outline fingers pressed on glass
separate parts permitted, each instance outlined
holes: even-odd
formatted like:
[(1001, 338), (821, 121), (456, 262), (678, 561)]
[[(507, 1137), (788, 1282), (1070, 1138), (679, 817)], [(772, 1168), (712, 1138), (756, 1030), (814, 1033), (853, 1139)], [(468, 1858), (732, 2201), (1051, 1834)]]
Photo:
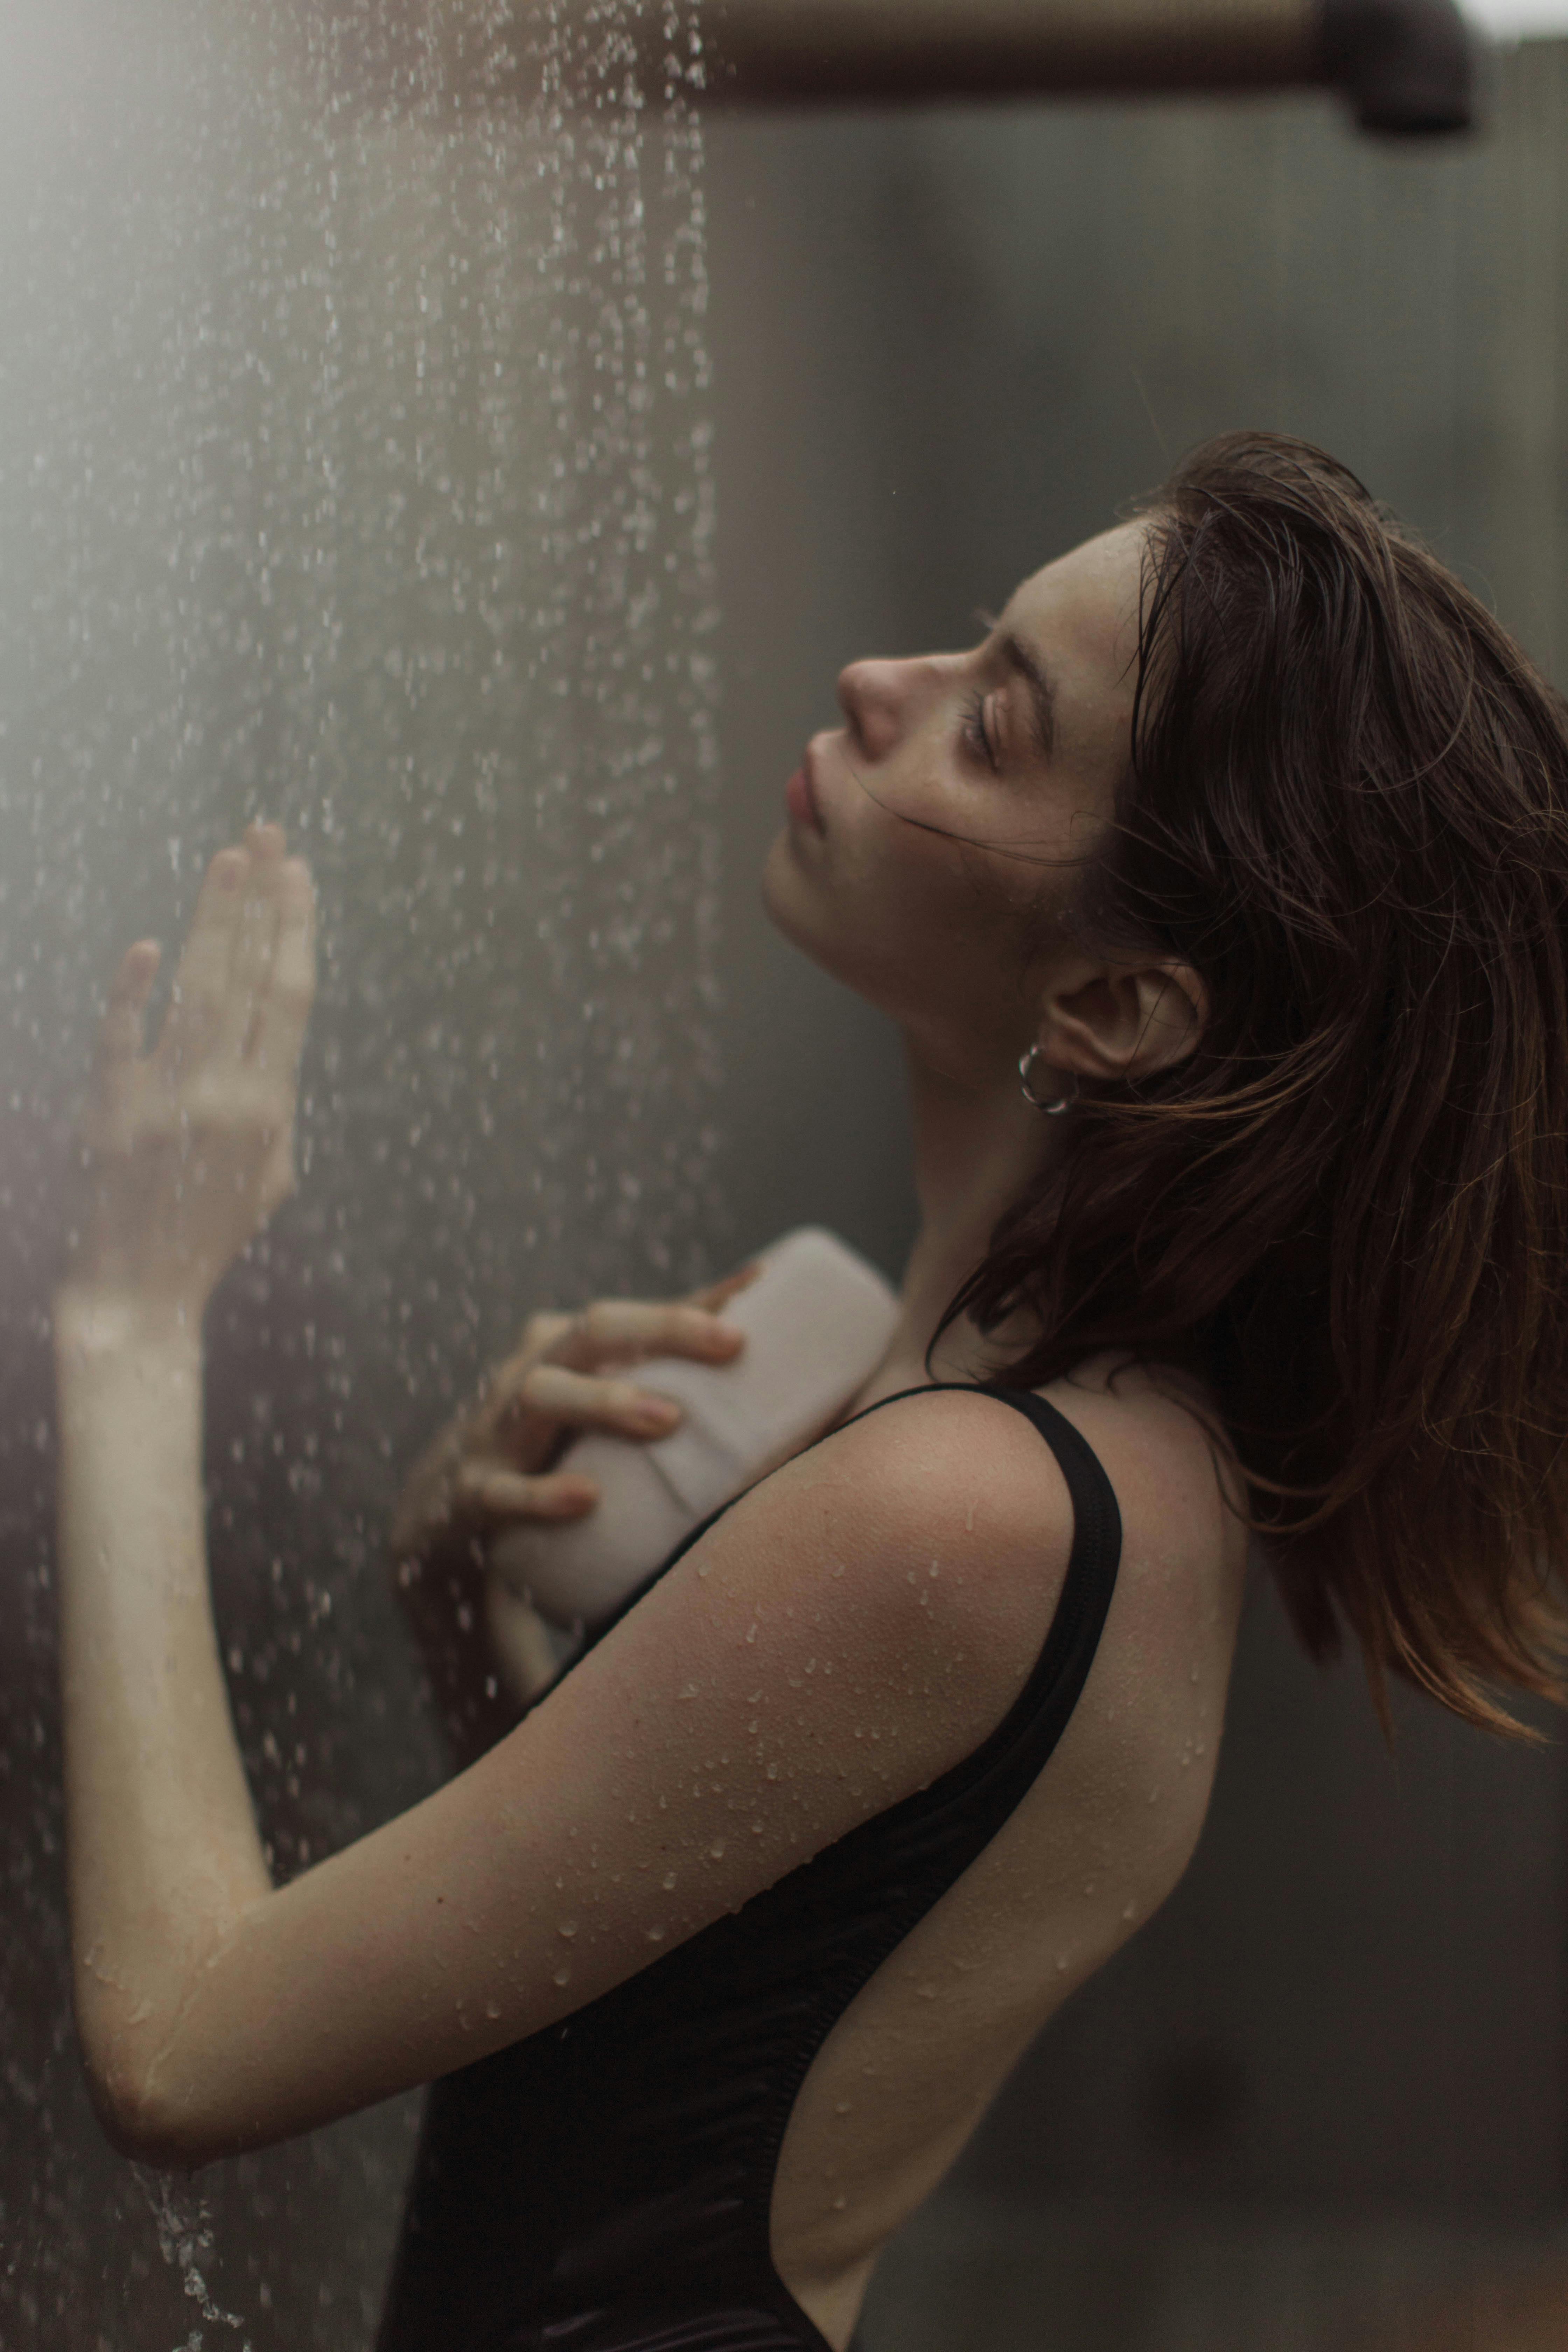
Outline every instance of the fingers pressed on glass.
[(145, 1013), (162, 954), (156, 941), (142, 940), (126, 951), (113, 978), (96, 1039), (91, 1082), (79, 1124), (79, 1140), (95, 1149), (111, 1148), (127, 1140), (123, 1121), (135, 1105), (144, 1047)]
[(188, 938), (174, 978), (170, 1004), (157, 1048), (157, 1057), (166, 1068), (177, 1069), (209, 1050), (219, 1025), (227, 992), (236, 940), (241, 919), (248, 857), (243, 850), (220, 851), (211, 863), (198, 896)]
[(99, 1031), (98, 1061), (100, 1070), (119, 1067), (140, 1055), (143, 1049), (145, 1013), (162, 955), (156, 941), (142, 940), (127, 950), (110, 984), (107, 1006)]
[(316, 976), (315, 941), (316, 916), (315, 896), (308, 866), (302, 859), (290, 858), (274, 867), (272, 884), (275, 926), (268, 967), (250, 1032), (248, 1057), (260, 1067), (290, 1076), (298, 1066), (315, 991)]
[(242, 909), (235, 940), (227, 993), (223, 1005), (221, 1040), (224, 1049), (237, 1059), (243, 1058), (257, 1024), (270, 976), (279, 931), (279, 894), (275, 884), (276, 859), (253, 857), (242, 896)]

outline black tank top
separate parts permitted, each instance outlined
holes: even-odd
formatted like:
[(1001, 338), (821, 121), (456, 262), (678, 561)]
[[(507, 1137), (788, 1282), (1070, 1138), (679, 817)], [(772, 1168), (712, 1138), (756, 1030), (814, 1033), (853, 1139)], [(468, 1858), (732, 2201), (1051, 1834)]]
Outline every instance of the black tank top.
[[(1083, 1437), (1054, 1408), (1026, 1391), (984, 1389), (1030, 1418), (1058, 1459), (1070, 1493), (1076, 1527), (1065, 1582), (1038, 1662), (1004, 1720), (964, 1761), (844, 1837), (572, 2016), (433, 2084), (376, 2352), (832, 2352), (775, 2273), (768, 2237), (773, 2176), (792, 2109), (815, 2054), (861, 1987), (1007, 1822), (1057, 1746), (1089, 1671), (1115, 1583), (1121, 1520), (1109, 1478)], [(704, 1520), (596, 1632), (600, 1640), (730, 1505)]]

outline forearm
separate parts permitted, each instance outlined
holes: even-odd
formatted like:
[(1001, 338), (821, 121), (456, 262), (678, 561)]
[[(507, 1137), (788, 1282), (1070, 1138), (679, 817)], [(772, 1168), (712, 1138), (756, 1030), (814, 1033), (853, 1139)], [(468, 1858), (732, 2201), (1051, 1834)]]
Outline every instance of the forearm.
[(79, 2025), (95, 2079), (116, 2099), (146, 2080), (199, 1969), (270, 1883), (229, 1710), (208, 1590), (201, 1476), (203, 1356), (199, 1328), (124, 1299), (64, 1293), (55, 1302), (59, 1413), (58, 1563), (70, 1919)]

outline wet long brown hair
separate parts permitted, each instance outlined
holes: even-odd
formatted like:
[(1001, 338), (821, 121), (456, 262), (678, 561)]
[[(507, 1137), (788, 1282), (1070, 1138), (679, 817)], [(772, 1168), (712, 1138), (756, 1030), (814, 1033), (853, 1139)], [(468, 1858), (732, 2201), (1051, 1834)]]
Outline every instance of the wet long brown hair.
[(1558, 1697), (1565, 1614), (1557, 1580), (1568, 1542), (1568, 706), (1471, 593), (1333, 459), (1302, 441), (1248, 432), (1205, 444), (1152, 499), (1131, 763), (1113, 824), (1074, 890), (1073, 919), (1097, 942), (1183, 960), (1203, 975), (1211, 1007), (1194, 1052), (1154, 1078), (1084, 1095), (1070, 1150), (997, 1224), (985, 1260), (950, 1307), (989, 1330), (1024, 1304), (1046, 1335), (994, 1376), (1032, 1388), (1104, 1349), (1199, 1369), (1211, 1385), (1295, 1627), (1316, 1657), (1357, 1638), (1385, 1722), (1387, 1675), (1400, 1675), (1472, 1723), (1517, 1730), (1492, 1694), (1500, 1685)]

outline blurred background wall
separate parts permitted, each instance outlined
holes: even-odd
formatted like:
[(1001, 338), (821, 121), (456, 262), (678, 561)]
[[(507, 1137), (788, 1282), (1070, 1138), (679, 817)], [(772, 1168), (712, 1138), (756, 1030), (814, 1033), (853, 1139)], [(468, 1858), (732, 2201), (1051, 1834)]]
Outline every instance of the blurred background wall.
[[(380, 392), (257, 466), (267, 481), (324, 480), (334, 502), (278, 522), (296, 553), (330, 549), (348, 629), (417, 649), (421, 688), (384, 707), (361, 675), (326, 723), (316, 681), (294, 677), (293, 793), (324, 865), (337, 943), (319, 1027), (323, 1102), (316, 1187), (217, 1334), (210, 1470), (220, 1596), (264, 1817), (286, 1867), (413, 1800), (441, 1765), (380, 1570), (379, 1530), (399, 1465), (529, 1307), (603, 1285), (677, 1287), (808, 1217), (831, 1223), (894, 1274), (912, 1229), (897, 1042), (884, 1024), (793, 955), (763, 921), (754, 880), (805, 736), (834, 719), (833, 676), (856, 656), (963, 642), (1022, 574), (1104, 523), (1196, 439), (1230, 425), (1275, 425), (1321, 440), (1424, 531), (1561, 680), (1568, 656), (1560, 400), (1568, 45), (1537, 42), (1500, 57), (1488, 135), (1422, 151), (1357, 139), (1324, 97), (713, 120), (706, 132), (722, 789), (667, 832), (679, 927), (652, 980), (582, 957), (552, 966), (538, 945), (542, 880), (586, 871), (585, 832), (500, 873), (430, 831), (430, 778), (531, 777), (531, 747), (489, 738), (445, 628), (452, 578), (383, 579), (361, 528), (371, 491), (450, 501), (436, 456), (469, 448), (463, 382), (417, 391), (422, 309), (483, 239), (484, 205), (454, 205), (465, 166), (417, 150), (369, 158), (355, 243), (331, 261), (339, 310), (389, 362)], [(869, 2352), (1204, 2352), (1345, 2345), (1489, 2263), (1524, 2264), (1557, 2242), (1568, 2126), (1562, 1759), (1501, 1749), (1407, 1704), (1391, 1763), (1352, 1668), (1322, 1678), (1296, 1657), (1263, 1581), (1247, 1617), (1214, 1811), (1198, 1860), (1166, 1911), (1059, 2017), (999, 2100), (952, 2181), (887, 2255), (867, 2309)], [(63, 205), (58, 169), (14, 126), (7, 169), (0, 509), (4, 509), (6, 960), (4, 1552), (5, 2074), (0, 2143), (0, 2345), (163, 2352), (204, 2315), (182, 2290), (181, 2231), (213, 2303), (261, 2347), (367, 2344), (416, 2114), (411, 2100), (204, 2179), (211, 2239), (106, 2154), (81, 2097), (63, 1990), (47, 1546), (48, 1184), (94, 983), (121, 931), (170, 930), (169, 895), (278, 778), (291, 739), (245, 731), (276, 677), (223, 619), (258, 594), (254, 562), (197, 573), (172, 633), (226, 679), (193, 743), (162, 685), (145, 737), (87, 724), (128, 695), (95, 683), (84, 612), (132, 670), (171, 634), (152, 484), (232, 430), (227, 376), (194, 351), (186, 410), (149, 415), (134, 338), (65, 350), (51, 321), (68, 277), (79, 326), (135, 253), (149, 273), (142, 333), (177, 327), (183, 272), (226, 289), (237, 363), (266, 332), (211, 228), (151, 263), (132, 218)], [(72, 576), (59, 544), (101, 546), (104, 453), (48, 433), (51, 367), (95, 369), (132, 421), (117, 459), (115, 577)], [(251, 167), (268, 298), (308, 299), (332, 197), (310, 182), (308, 139), (285, 172)], [(618, 1182), (637, 1167), (595, 1037), (650, 990), (678, 1009), (646, 1035), (647, 1218)], [(121, 205), (135, 193), (78, 129), (77, 170)], [(191, 171), (186, 123), (165, 112), (155, 169)], [(615, 1135), (599, 1198), (584, 1202), (575, 1171)], [(318, 425), (335, 361), (319, 341), (310, 379)], [(237, 162), (204, 154), (220, 218)], [(554, 1217), (525, 1247), (520, 1192)], [(66, 452), (67, 474), (43, 499), (31, 470)]]
[[(836, 716), (830, 681), (845, 658), (972, 641), (976, 604), (997, 606), (1021, 575), (1099, 528), (1199, 438), (1244, 424), (1301, 433), (1333, 451), (1429, 539), (1561, 683), (1568, 679), (1563, 343), (1568, 247), (1568, 43), (1536, 41), (1500, 55), (1486, 136), (1418, 150), (1365, 141), (1321, 100), (1026, 107), (889, 119), (716, 123), (709, 129), (724, 604), (728, 1195), (747, 1242), (820, 1213), (892, 1270), (911, 1228), (896, 1044), (883, 1025), (774, 939), (747, 896), (800, 742)], [(1053, 2023), (995, 2106), (948, 2188), (886, 2260), (867, 2310), (872, 2347), (1114, 2346), (1195, 2345), (1327, 2344), (1495, 2231), (1553, 2227), (1568, 2155), (1563, 1776), (1561, 1753), (1507, 1751), (1407, 1703), (1389, 1759), (1353, 1665), (1322, 1677), (1300, 1658), (1263, 1579), (1247, 1614), (1215, 1805), (1196, 1863), (1164, 1913)], [(1182, 2273), (1170, 2215), (1184, 2212), (1224, 2286)], [(1317, 2255), (1258, 2218), (1314, 2213)]]

